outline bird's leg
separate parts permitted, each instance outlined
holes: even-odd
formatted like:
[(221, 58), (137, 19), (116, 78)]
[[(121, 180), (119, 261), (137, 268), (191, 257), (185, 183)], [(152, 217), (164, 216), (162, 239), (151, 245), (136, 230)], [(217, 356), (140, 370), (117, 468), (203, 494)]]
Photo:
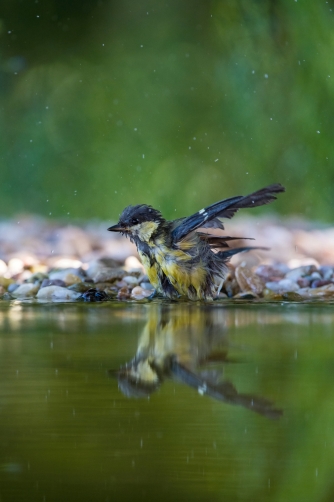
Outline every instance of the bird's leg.
[(217, 290), (217, 293), (216, 298), (220, 297), (219, 296), (224, 283), (224, 279), (222, 279)]
[(146, 298), (149, 300), (151, 300), (157, 297), (158, 295), (158, 293), (156, 289), (155, 289), (151, 295)]

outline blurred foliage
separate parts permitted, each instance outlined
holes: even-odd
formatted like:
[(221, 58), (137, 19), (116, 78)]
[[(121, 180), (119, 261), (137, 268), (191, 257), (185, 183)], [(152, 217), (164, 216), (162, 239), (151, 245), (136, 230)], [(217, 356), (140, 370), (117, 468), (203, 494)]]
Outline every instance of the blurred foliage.
[(2, 0), (0, 11), (0, 110), (2, 132), (0, 140), (0, 213), (7, 214), (23, 211), (55, 216), (116, 218), (126, 204), (145, 202), (161, 209), (168, 217), (181, 216), (221, 198), (248, 192), (278, 180), (287, 186), (289, 192), (270, 209), (331, 221), (332, 186), (334, 181), (333, 158), (334, 32), (333, 1), (251, 0), (173, 0), (161, 3), (150, 0), (71, 0)]

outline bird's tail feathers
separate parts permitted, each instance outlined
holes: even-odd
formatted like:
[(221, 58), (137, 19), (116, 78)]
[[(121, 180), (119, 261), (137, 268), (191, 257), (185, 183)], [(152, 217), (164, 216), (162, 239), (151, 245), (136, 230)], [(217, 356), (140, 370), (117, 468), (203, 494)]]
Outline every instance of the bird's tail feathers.
[(243, 252), (245, 252), (253, 250), (268, 250), (271, 248), (263, 247), (258, 247), (246, 246), (248, 247), (243, 247), (231, 249), (225, 251), (221, 251), (217, 253), (218, 257), (224, 260), (228, 260), (229, 259), (234, 255)]

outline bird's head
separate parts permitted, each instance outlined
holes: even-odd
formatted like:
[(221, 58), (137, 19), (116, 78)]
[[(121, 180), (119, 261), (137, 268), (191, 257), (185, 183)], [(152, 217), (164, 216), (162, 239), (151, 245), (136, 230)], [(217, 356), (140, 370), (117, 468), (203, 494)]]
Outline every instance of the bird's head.
[(118, 223), (108, 229), (109, 231), (118, 232), (126, 236), (135, 241), (138, 239), (143, 242), (148, 242), (152, 236), (165, 222), (160, 212), (147, 205), (138, 205), (134, 206), (129, 206), (123, 210)]

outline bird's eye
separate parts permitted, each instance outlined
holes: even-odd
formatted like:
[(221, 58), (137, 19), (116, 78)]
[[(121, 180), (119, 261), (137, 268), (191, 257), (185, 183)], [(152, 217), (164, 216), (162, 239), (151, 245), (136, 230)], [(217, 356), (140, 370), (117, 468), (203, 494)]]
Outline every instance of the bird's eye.
[(132, 225), (137, 225), (139, 222), (139, 220), (135, 218), (134, 217), (131, 221)]

